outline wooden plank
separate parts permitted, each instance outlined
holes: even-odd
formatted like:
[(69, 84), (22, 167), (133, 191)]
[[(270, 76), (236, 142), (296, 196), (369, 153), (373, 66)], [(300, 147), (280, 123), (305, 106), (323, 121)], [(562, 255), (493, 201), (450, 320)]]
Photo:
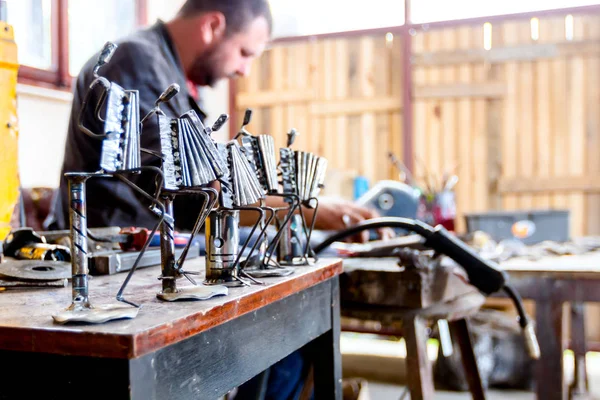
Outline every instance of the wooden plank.
[(351, 98), (340, 100), (315, 101), (311, 103), (309, 107), (309, 113), (313, 116), (329, 117), (334, 116), (346, 116), (358, 114), (370, 113), (397, 112), (401, 110), (401, 97), (373, 97), (369, 98)]
[[(403, 89), (403, 51), (401, 37), (396, 36), (392, 44), (390, 61), (391, 66), (388, 72), (390, 76), (390, 95), (401, 98)], [(390, 117), (390, 124), (389, 147), (391, 151), (395, 153), (401, 160), (404, 149), (403, 144), (402, 119), (402, 111), (393, 111), (388, 113)], [(388, 179), (398, 179), (398, 170), (390, 163), (388, 163)]]
[[(271, 85), (270, 89), (274, 92), (279, 92), (285, 89), (286, 55), (286, 51), (284, 47), (274, 47), (271, 51)], [(272, 105), (270, 112), (270, 128), (267, 132), (273, 136), (275, 140), (275, 148), (281, 147), (282, 140), (282, 136), (285, 132), (286, 126), (286, 117), (285, 110), (283, 105), (276, 103)]]
[[(324, 66), (324, 73), (321, 84), (324, 90), (323, 102), (328, 103), (335, 98), (335, 81), (332, 77), (338, 73), (337, 67), (337, 63), (333, 39), (329, 39), (324, 41), (322, 49), (322, 58)], [(323, 115), (322, 122), (322, 135), (319, 140), (323, 147), (318, 154), (327, 158), (329, 162), (329, 167), (333, 169), (339, 169), (340, 167), (337, 155), (336, 146), (338, 139), (335, 133), (335, 121), (330, 115)], [(325, 192), (330, 196), (334, 193)]]
[[(349, 171), (349, 175), (354, 176), (359, 174), (361, 155), (362, 151), (360, 138), (362, 134), (361, 125), (361, 119), (360, 114), (351, 114), (348, 118), (348, 140), (349, 160), (350, 164)], [(358, 99), (362, 96), (361, 89), (361, 82), (359, 78), (360, 48), (360, 38), (355, 38), (348, 41), (349, 63), (349, 82), (348, 93), (350, 99)]]
[[(349, 72), (349, 62), (348, 43), (347, 39), (340, 39), (335, 42), (334, 48), (337, 65), (335, 80), (335, 99), (344, 99), (348, 97), (349, 93), (349, 84), (348, 80)], [(338, 162), (339, 168), (346, 170), (349, 166), (348, 139), (348, 118), (344, 115), (340, 115), (335, 118), (334, 130), (336, 137), (336, 145), (338, 153)]]
[[(586, 175), (591, 176), (596, 176), (600, 175), (600, 157), (598, 157), (598, 150), (600, 147), (600, 114), (599, 110), (600, 88), (600, 56), (593, 56), (586, 60), (587, 64), (586, 66), (588, 75), (586, 78), (587, 82), (586, 115), (586, 134), (587, 140), (586, 144), (587, 158)], [(589, 193), (587, 197), (587, 228), (585, 233), (588, 235), (600, 235), (600, 194)], [(595, 16), (586, 33), (588, 38), (600, 38), (600, 31), (599, 18)], [(596, 326), (600, 326), (600, 324), (593, 324)]]
[[(426, 152), (424, 159), (415, 161), (423, 163), (429, 175), (426, 179), (430, 180), (432, 186), (436, 186), (440, 176), (442, 167), (442, 163), (441, 158), (442, 154), (441, 143), (442, 132), (441, 119), (441, 102), (438, 98), (428, 102), (427, 110), (428, 126), (426, 134), (427, 145)], [(428, 33), (427, 47), (431, 51), (438, 51), (442, 45), (442, 35), (441, 31), (432, 31)], [(428, 69), (428, 85), (438, 85), (441, 81), (441, 70), (437, 65)]]
[[(316, 98), (319, 99), (323, 98), (324, 94), (324, 88), (322, 84), (323, 78), (322, 78), (325, 74), (324, 67), (321, 56), (321, 54), (323, 43), (315, 41), (310, 43), (310, 55), (311, 59), (310, 64), (310, 86), (315, 92)], [(309, 129), (306, 133), (306, 146), (305, 150), (321, 154), (318, 147), (321, 138), (323, 133), (320, 119), (310, 115), (310, 110), (309, 112)]]
[[(566, 59), (562, 58), (558, 58), (551, 61), (551, 81), (552, 113), (553, 148), (552, 177), (559, 178), (569, 175), (568, 170), (568, 160), (565, 155), (569, 146), (569, 136), (567, 122), (567, 84), (568, 80)], [(564, 40), (565, 30), (565, 26), (564, 21), (552, 21), (551, 36), (553, 40)], [(552, 198), (552, 207), (561, 209), (568, 208), (569, 204), (565, 195), (561, 193), (557, 193)]]
[[(376, 134), (375, 114), (366, 109), (362, 115), (360, 140), (361, 146), (361, 152), (360, 173), (372, 182), (375, 180), (375, 165), (374, 161)], [(375, 97), (374, 74), (374, 38), (370, 37), (365, 37), (360, 39), (360, 50), (359, 75), (362, 98), (369, 99)]]
[[(517, 120), (518, 112), (518, 66), (516, 62), (509, 62), (504, 65), (504, 76), (507, 87), (507, 93), (505, 98), (504, 107), (502, 150), (502, 178), (507, 179), (516, 178), (518, 169), (516, 161), (518, 134), (518, 124)], [(514, 45), (518, 42), (517, 29), (516, 23), (510, 22), (502, 25), (502, 34), (504, 43), (509, 46)], [(507, 195), (503, 197), (503, 208), (509, 210), (515, 210), (517, 207), (517, 197), (513, 195)]]
[[(534, 101), (533, 92), (534, 88), (533, 69), (533, 64), (530, 62), (521, 62), (518, 67), (518, 150), (515, 158), (518, 162), (519, 176), (525, 178), (533, 178), (534, 172), (535, 143), (534, 141), (535, 135), (533, 123), (534, 119)], [(520, 44), (526, 44), (532, 42), (530, 22), (518, 22), (517, 31), (518, 39)], [(533, 209), (533, 199), (531, 195), (527, 194), (523, 194), (519, 200), (519, 208), (524, 210)]]
[[(584, 53), (579, 53), (578, 56), (571, 58), (569, 62), (569, 82), (568, 111), (570, 147), (569, 148), (569, 172), (573, 175), (579, 175), (585, 173), (586, 157), (586, 137), (585, 116), (586, 104), (585, 104), (587, 89), (585, 61), (582, 55)], [(585, 203), (585, 196), (581, 193), (574, 193), (570, 195), (571, 217), (571, 229), (574, 236), (582, 236), (586, 230)], [(582, 16), (574, 16), (574, 40), (581, 40), (584, 36), (583, 25), (581, 22)]]
[[(453, 169), (457, 162), (457, 157), (458, 135), (455, 122), (457, 110), (457, 104), (455, 100), (452, 96), (446, 96), (441, 104), (442, 137), (440, 145), (442, 150), (441, 154), (440, 185), (439, 191), (443, 189), (441, 187), (444, 174), (452, 173), (451, 169)], [(442, 30), (442, 45), (444, 49), (455, 49), (457, 45), (457, 36), (455, 28)], [(453, 85), (456, 81), (458, 72), (456, 66), (447, 66), (442, 69), (442, 79), (443, 85)]]
[[(425, 172), (421, 161), (425, 159), (426, 151), (428, 120), (427, 113), (428, 109), (427, 105), (428, 101), (416, 99), (413, 92), (413, 98), (414, 104), (413, 108), (414, 124), (414, 133), (413, 150), (415, 162), (413, 171), (412, 172), (414, 177), (420, 186), (424, 187), (424, 181), (423, 179)], [(413, 50), (417, 52), (424, 51), (426, 45), (425, 41), (426, 35), (419, 30), (412, 40)], [(413, 70), (413, 77), (415, 85), (423, 85), (427, 84), (427, 68), (420, 67)]]
[[(295, 128), (299, 134), (293, 148), (302, 150), (306, 149), (307, 144), (308, 126), (308, 104), (296, 104), (293, 109), (294, 115), (293, 114), (294, 120), (288, 118), (289, 129)], [(304, 43), (300, 43), (296, 45), (296, 55), (295, 62), (296, 66), (294, 79), (295, 85), (297, 89), (310, 87), (309, 82), (310, 66), (308, 58), (309, 48), (308, 44)], [(312, 91), (313, 95), (315, 94), (314, 88)]]
[[(484, 211), (488, 209), (489, 189), (487, 167), (488, 151), (487, 126), (487, 105), (485, 99), (477, 98), (472, 100), (472, 128), (473, 150), (471, 157), (473, 157), (473, 211)], [(472, 69), (473, 82), (480, 83), (486, 80), (486, 64), (477, 64)], [(478, 43), (483, 37), (483, 27), (472, 28), (473, 43)]]
[[(460, 178), (455, 190), (456, 192), (457, 210), (456, 227), (457, 231), (462, 232), (466, 231), (466, 226), (463, 213), (473, 211), (472, 204), (473, 200), (472, 191), (472, 186), (473, 180), (471, 176), (473, 170), (471, 156), (473, 144), (471, 138), (471, 128), (470, 123), (472, 119), (471, 99), (467, 98), (460, 98), (458, 101), (458, 115), (456, 128), (458, 135), (457, 139), (458, 145), (457, 155), (459, 163), (457, 173)], [(457, 44), (460, 49), (468, 49), (473, 45), (472, 38), (469, 27), (460, 27), (458, 31)], [(458, 65), (458, 80), (461, 84), (470, 85), (472, 78), (471, 69), (471, 65), (466, 63)]]
[[(496, 188), (502, 173), (502, 136), (503, 114), (503, 99), (495, 98), (486, 98), (487, 116), (486, 122), (487, 136), (487, 163), (488, 185), (489, 198), (488, 199), (488, 208), (494, 210), (502, 210), (502, 199)], [(487, 82), (504, 81), (503, 73), (504, 69), (503, 65), (499, 64), (492, 64), (488, 66), (486, 73)], [(492, 24), (492, 32), (493, 46), (499, 47), (504, 45), (503, 40), (502, 24)]]
[(600, 193), (600, 178), (596, 176), (570, 175), (565, 175), (558, 177), (550, 177), (542, 178), (538, 177), (522, 178), (503, 178), (499, 183), (499, 191), (502, 193), (516, 193), (521, 194), (538, 193), (561, 192), (575, 192), (579, 191), (589, 193)]
[[(596, 40), (578, 40), (569, 42), (540, 44), (516, 45), (505, 47), (494, 48), (488, 51), (481, 49), (475, 49), (456, 51), (431, 51), (414, 54), (414, 65), (419, 67), (424, 66), (446, 66), (454, 64), (459, 64), (467, 62), (472, 63), (499, 63), (512, 62), (535, 61), (542, 59), (553, 59), (563, 57), (570, 57), (585, 54), (589, 56), (600, 54), (600, 41)], [(562, 39), (564, 42), (564, 29)]]
[[(390, 135), (390, 112), (375, 113), (375, 143), (374, 152), (371, 156), (375, 165), (375, 172), (371, 186), (378, 181), (388, 178), (387, 173), (390, 162), (387, 156), (389, 151)], [(385, 35), (374, 36), (374, 57), (373, 70), (374, 92), (374, 96), (387, 96), (391, 95), (390, 81), (391, 59), (392, 48), (386, 40)]]
[(506, 86), (504, 82), (487, 82), (483, 83), (470, 84), (460, 83), (450, 83), (432, 86), (416, 86), (414, 90), (415, 92), (415, 97), (419, 99), (450, 99), (467, 97), (470, 98), (501, 98), (505, 96), (506, 92)]
[[(546, 60), (539, 60), (534, 64), (535, 82), (535, 100), (534, 105), (535, 119), (535, 146), (537, 150), (535, 153), (535, 175), (543, 179), (550, 177), (551, 167), (552, 141), (550, 123), (551, 119), (550, 112), (551, 103), (550, 86), (550, 63)], [(538, 42), (542, 44), (551, 39), (550, 30), (552, 26), (548, 19), (539, 19), (539, 37)], [(546, 209), (550, 208), (551, 202), (551, 196), (547, 193), (533, 196), (534, 207), (538, 209)]]
[[(297, 89), (287, 90), (257, 91), (252, 91), (238, 94), (236, 107), (243, 110), (247, 108), (258, 107), (268, 107), (276, 105), (299, 103), (305, 103), (311, 101), (315, 96), (314, 90), (298, 88)], [(281, 74), (284, 76), (289, 76), (286, 74)]]
[[(285, 87), (287, 91), (296, 91), (307, 86), (300, 86), (297, 81), (297, 75), (300, 74), (299, 68), (300, 69), (298, 52), (299, 44), (292, 44), (285, 47), (287, 51), (286, 53), (287, 59), (285, 74), (286, 74), (286, 82)], [(298, 121), (297, 104), (287, 103), (284, 107), (284, 111), (287, 123), (283, 130), (277, 133), (278, 136), (276, 140), (276, 157), (278, 157), (279, 149), (286, 146), (287, 140), (287, 133), (293, 128), (295, 128)]]

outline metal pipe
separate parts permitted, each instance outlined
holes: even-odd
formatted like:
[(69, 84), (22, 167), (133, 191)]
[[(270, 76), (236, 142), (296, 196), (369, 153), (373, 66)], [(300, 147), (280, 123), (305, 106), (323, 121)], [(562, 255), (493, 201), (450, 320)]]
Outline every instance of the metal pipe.
[(161, 225), (161, 263), (162, 273), (161, 277), (162, 281), (162, 293), (177, 293), (177, 287), (176, 280), (178, 276), (176, 266), (174, 237), (173, 210), (173, 196), (163, 196), (163, 202), (165, 209), (165, 215), (172, 218), (166, 218)]
[(86, 182), (90, 175), (74, 173), (67, 173), (66, 177), (68, 181), (69, 191), (69, 199), (70, 207), (69, 211), (71, 240), (72, 289), (73, 302), (68, 309), (75, 311), (91, 307), (89, 299), (88, 274), (88, 260), (87, 253), (88, 247), (86, 205)]

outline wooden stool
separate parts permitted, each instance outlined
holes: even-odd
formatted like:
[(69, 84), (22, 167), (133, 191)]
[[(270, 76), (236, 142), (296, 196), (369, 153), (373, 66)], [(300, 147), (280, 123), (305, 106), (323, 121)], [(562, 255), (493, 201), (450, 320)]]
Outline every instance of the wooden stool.
[(459, 297), (453, 301), (418, 310), (406, 309), (384, 309), (370, 306), (342, 304), (342, 316), (363, 320), (379, 321), (386, 327), (392, 322), (402, 322), (402, 335), (405, 339), (407, 352), (406, 362), (407, 370), (407, 383), (411, 396), (411, 400), (428, 400), (434, 398), (434, 388), (432, 366), (427, 354), (428, 326), (440, 319), (448, 320), (453, 339), (458, 341), (463, 366), (467, 378), (469, 389), (473, 399), (478, 400), (486, 399), (481, 381), (472, 345), (467, 318), (477, 312), (486, 300), (483, 296), (477, 293), (470, 293)]
[[(395, 259), (353, 259), (344, 261), (345, 273), (340, 277), (341, 311), (343, 317), (367, 321), (375, 321), (383, 327), (399, 327), (396, 332), (400, 331), (406, 342), (407, 354), (406, 360), (408, 385), (412, 400), (433, 400), (434, 388), (432, 367), (427, 355), (428, 325), (441, 320), (447, 320), (454, 340), (458, 340), (463, 366), (472, 398), (477, 400), (486, 399), (473, 350), (467, 318), (475, 314), (485, 302), (485, 298), (473, 286), (469, 285), (456, 267), (446, 267), (439, 265), (427, 264), (427, 259), (415, 259), (414, 264), (420, 268), (400, 268)], [(341, 330), (368, 331), (368, 329), (353, 329), (343, 324)], [(382, 333), (373, 329), (372, 333)]]

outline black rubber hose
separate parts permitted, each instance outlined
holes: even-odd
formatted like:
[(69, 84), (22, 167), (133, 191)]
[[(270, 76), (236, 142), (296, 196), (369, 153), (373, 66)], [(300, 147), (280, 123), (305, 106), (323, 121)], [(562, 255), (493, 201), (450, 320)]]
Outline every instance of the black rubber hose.
[(522, 300), (520, 296), (516, 290), (509, 284), (505, 284), (503, 287), (503, 291), (509, 296), (516, 306), (519, 317), (519, 324), (521, 328), (525, 328), (529, 322)]
[(316, 246), (313, 250), (316, 254), (318, 254), (327, 248), (333, 243), (354, 235), (366, 230), (371, 230), (383, 228), (401, 228), (418, 234), (427, 239), (432, 235), (433, 231), (431, 227), (417, 220), (393, 217), (384, 217), (367, 220), (359, 223), (345, 230), (340, 231), (330, 236), (323, 242)]

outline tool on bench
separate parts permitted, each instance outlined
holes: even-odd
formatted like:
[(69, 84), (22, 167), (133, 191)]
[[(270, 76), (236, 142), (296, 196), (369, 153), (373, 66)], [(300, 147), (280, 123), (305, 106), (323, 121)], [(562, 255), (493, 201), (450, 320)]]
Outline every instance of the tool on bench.
[(45, 237), (38, 234), (31, 228), (20, 228), (10, 232), (3, 245), (3, 252), (5, 256), (23, 260), (39, 260), (66, 261), (70, 261), (70, 250), (64, 246), (47, 243)]
[(365, 230), (377, 229), (385, 227), (400, 228), (416, 233), (425, 239), (424, 246), (433, 250), (439, 255), (445, 255), (462, 267), (468, 276), (469, 283), (485, 295), (489, 295), (502, 290), (510, 297), (517, 309), (519, 317), (518, 321), (524, 337), (528, 352), (533, 359), (539, 359), (540, 351), (533, 325), (526, 313), (521, 299), (518, 293), (508, 282), (508, 274), (495, 263), (484, 259), (463, 242), (451, 234), (441, 224), (434, 228), (420, 221), (408, 219), (387, 217), (388, 218), (377, 218), (360, 223), (344, 231), (339, 232), (331, 236), (314, 249), (317, 254), (335, 242)]

